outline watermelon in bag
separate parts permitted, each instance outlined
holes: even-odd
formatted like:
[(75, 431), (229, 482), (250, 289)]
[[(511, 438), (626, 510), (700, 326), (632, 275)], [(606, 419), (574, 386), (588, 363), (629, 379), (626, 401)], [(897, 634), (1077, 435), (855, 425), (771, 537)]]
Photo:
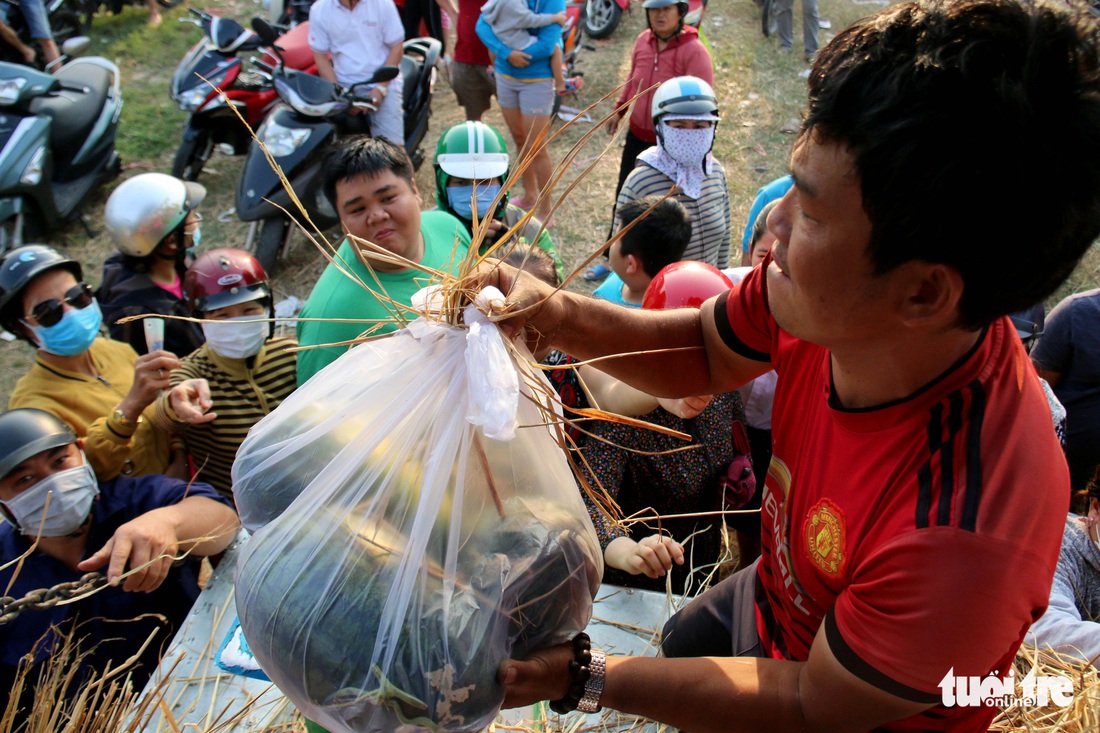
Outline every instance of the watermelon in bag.
[(504, 698), (495, 676), (501, 660), (570, 639), (587, 625), (603, 569), (599, 544), (564, 454), (549, 424), (556, 420), (546, 379), (512, 355), (499, 331), (470, 306), (463, 327), (422, 318), (392, 336), (354, 348), (311, 379), (252, 429), (234, 465), (234, 491), (243, 517), (256, 532), (240, 557), (235, 592), (242, 630), (265, 673), (309, 717), (333, 731), (391, 731), (405, 725), (432, 731), (481, 731), (493, 721)]

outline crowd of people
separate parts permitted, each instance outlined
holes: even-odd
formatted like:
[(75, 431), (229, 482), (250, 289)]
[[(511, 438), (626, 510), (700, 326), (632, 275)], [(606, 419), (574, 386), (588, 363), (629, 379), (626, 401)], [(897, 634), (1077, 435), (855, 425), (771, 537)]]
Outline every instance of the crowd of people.
[[(196, 558), (222, 553), (240, 526), (233, 508), (232, 462), (250, 427), (357, 344), (399, 329), (430, 272), (454, 272), (473, 246), (503, 261), (483, 264), (478, 277), (502, 289), (519, 315), (501, 322), (509, 336), (526, 336), (567, 414), (591, 406), (690, 435), (690, 442), (616, 422), (570, 425), (579, 485), (604, 552), (608, 582), (690, 594), (732, 555), (740, 568), (689, 603), (664, 626), (661, 659), (615, 658), (575, 642), (502, 663), (498, 680), (512, 705), (547, 700), (589, 713), (605, 705), (691, 730), (986, 730), (994, 709), (945, 706), (938, 691), (945, 674), (982, 677), (1007, 668), (1024, 638), (1097, 664), (1100, 646), (1099, 290), (1072, 296), (1052, 310), (1030, 355), (1011, 319), (1049, 297), (1100, 233), (1100, 140), (1100, 48), (1095, 21), (1049, 6), (1007, 0), (919, 1), (885, 9), (817, 50), (815, 5), (809, 105), (785, 176), (760, 189), (733, 262), (734, 219), (723, 166), (711, 153), (722, 116), (707, 48), (684, 22), (686, 2), (643, 0), (648, 26), (637, 38), (611, 133), (628, 117), (618, 188), (608, 204), (607, 272), (594, 297), (559, 289), (565, 269), (551, 233), (548, 150), (530, 156), (560, 90), (561, 0), (492, 3), (494, 13), (460, 0), (442, 5), (459, 27), (450, 72), (467, 120), (443, 131), (434, 154), (435, 208), (427, 210), (403, 143), (400, 77), (373, 87), (372, 135), (347, 135), (334, 144), (323, 163), (324, 189), (345, 235), (302, 309), (294, 337), (276, 333), (271, 279), (251, 253), (202, 238), (203, 186), (158, 173), (136, 175), (116, 187), (105, 206), (105, 226), (117, 247), (93, 292), (83, 264), (44, 244), (21, 247), (0, 258), (0, 325), (35, 351), (0, 416), (0, 581), (13, 597), (101, 570), (109, 589), (47, 613), (26, 612), (0, 627), (0, 684), (6, 687), (46, 659), (59, 636), (78, 623), (91, 640), (113, 639), (82, 661), (89, 669), (132, 656), (149, 629), (107, 630), (110, 623), (153, 612), (168, 616), (160, 637), (134, 667), (139, 685), (197, 593)], [(311, 11), (310, 41), (321, 75), (348, 84), (397, 59), (409, 29), (440, 23), (437, 3), (406, 1), (404, 22), (390, 0), (317, 0)], [(512, 141), (480, 119), (496, 96)], [(516, 161), (527, 154), (522, 199), (504, 189)], [(1053, 192), (1043, 183), (1050, 167), (1077, 187)], [(938, 217), (964, 195), (976, 217)], [(1036, 145), (1006, 156), (1005, 143), (1022, 138)], [(1064, 405), (1065, 447), (1055, 431)], [(780, 40), (791, 35), (780, 7)]]

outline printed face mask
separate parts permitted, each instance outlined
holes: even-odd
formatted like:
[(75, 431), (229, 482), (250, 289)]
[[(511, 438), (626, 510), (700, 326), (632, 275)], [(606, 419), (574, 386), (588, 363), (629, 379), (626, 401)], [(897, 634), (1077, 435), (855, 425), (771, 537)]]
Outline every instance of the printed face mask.
[(226, 358), (243, 359), (258, 354), (270, 333), (270, 324), (257, 318), (270, 318), (270, 312), (266, 311), (262, 316), (245, 316), (216, 321), (203, 322), (202, 327), (208, 346), (216, 353)]
[[(448, 204), (458, 217), (468, 221), (473, 221), (473, 210), (472, 201), (474, 196), (475, 186), (453, 186), (447, 187)], [(502, 188), (501, 184), (487, 184), (476, 188), (478, 218), (484, 218), (491, 209), (494, 200)]]
[[(79, 529), (88, 517), (94, 500), (98, 492), (98, 482), (86, 458), (83, 465), (53, 474), (25, 490), (9, 501), (2, 503), (14, 519), (19, 532), (28, 536), (54, 537), (70, 535)], [(50, 504), (46, 510), (47, 497)]]
[(74, 356), (82, 353), (88, 349), (98, 334), (102, 321), (102, 313), (97, 301), (87, 307), (67, 310), (58, 323), (50, 327), (34, 326), (28, 325), (39, 344), (41, 350), (60, 356)]
[(670, 127), (662, 121), (663, 142), (662, 146), (667, 154), (679, 164), (688, 167), (701, 168), (707, 154), (713, 147), (715, 128), (687, 129)]

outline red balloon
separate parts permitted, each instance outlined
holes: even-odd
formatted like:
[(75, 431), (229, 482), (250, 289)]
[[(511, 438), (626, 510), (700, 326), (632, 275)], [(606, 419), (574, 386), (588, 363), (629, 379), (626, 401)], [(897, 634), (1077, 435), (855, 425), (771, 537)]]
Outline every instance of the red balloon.
[(722, 272), (709, 264), (688, 260), (671, 263), (661, 270), (653, 279), (647, 288), (643, 300), (643, 309), (673, 309), (686, 307), (699, 308), (706, 300), (732, 288), (734, 283)]

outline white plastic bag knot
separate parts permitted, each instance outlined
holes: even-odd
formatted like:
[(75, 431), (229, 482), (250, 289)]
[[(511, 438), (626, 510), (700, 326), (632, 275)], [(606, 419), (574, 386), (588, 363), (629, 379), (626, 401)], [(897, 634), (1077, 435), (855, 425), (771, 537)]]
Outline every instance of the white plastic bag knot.
[(473, 303), (464, 309), (464, 319), (469, 328), (465, 355), (469, 401), (468, 422), (482, 428), (487, 437), (507, 442), (515, 436), (519, 395), (519, 374), (509, 355), (503, 335), (498, 327), (490, 321), (484, 312), (489, 310), (491, 305), (503, 306), (506, 297), (496, 288), (490, 285), (480, 292)]

